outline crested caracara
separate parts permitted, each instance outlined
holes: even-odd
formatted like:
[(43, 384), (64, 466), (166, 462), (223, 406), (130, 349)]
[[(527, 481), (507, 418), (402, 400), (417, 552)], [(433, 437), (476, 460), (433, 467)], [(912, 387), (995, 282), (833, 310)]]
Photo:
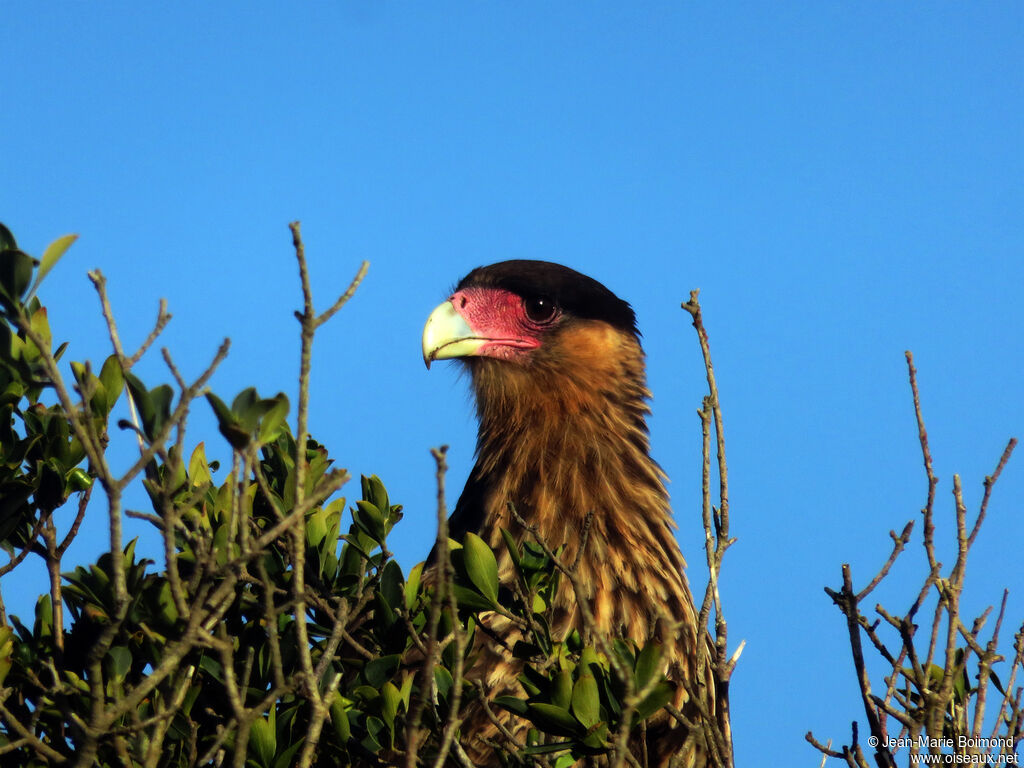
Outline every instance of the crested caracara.
[[(501, 580), (513, 580), (513, 565), (501, 541), (501, 527), (523, 540), (529, 536), (510, 514), (509, 502), (553, 550), (563, 545), (563, 562), (576, 564), (576, 575), (586, 588), (597, 632), (631, 639), (641, 646), (653, 637), (663, 641), (668, 678), (700, 691), (707, 711), (715, 712), (709, 637), (697, 624), (697, 615), (684, 572), (685, 563), (676, 540), (662, 471), (649, 454), (644, 356), (632, 308), (597, 281), (566, 267), (542, 261), (514, 260), (472, 270), (428, 319), (422, 336), (425, 362), (456, 357), (470, 372), (479, 420), (476, 462), (450, 521), (450, 536), (459, 541), (467, 531), (477, 533), (497, 552)], [(664, 717), (648, 724), (646, 750), (650, 766), (665, 766), (674, 755), (682, 766), (705, 766), (704, 738)], [(516, 678), (521, 668), (501, 646), (484, 647), (468, 677), (479, 680), (492, 695), (520, 693)], [(554, 637), (576, 629), (586, 633), (571, 584), (563, 578), (551, 617)], [(462, 727), (467, 750), (479, 766), (498, 764), (479, 737), (494, 738), (494, 728), (481, 712), (470, 715)], [(701, 722), (697, 709), (680, 684), (675, 702), (692, 722)], [(497, 615), (491, 629), (498, 632), (513, 630)], [(698, 664), (703, 654), (705, 674), (697, 682)], [(588, 515), (591, 529), (584, 538), (583, 529)]]

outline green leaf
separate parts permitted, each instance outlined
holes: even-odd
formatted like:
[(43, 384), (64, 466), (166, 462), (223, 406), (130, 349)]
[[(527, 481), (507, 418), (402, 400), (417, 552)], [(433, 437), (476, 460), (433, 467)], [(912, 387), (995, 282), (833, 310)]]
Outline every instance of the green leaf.
[(14, 648), (14, 630), (8, 626), (0, 626), (0, 685), (1, 687), (12, 665), (12, 659)]
[(22, 251), (14, 249), (0, 251), (0, 299), (3, 299), (5, 305), (9, 307), (19, 302), (31, 280), (34, 262), (30, 256)]
[(31, 298), (36, 292), (43, 279), (70, 247), (78, 238), (78, 234), (70, 234), (58, 238), (51, 243), (45, 250), (41, 258), (40, 263), (35, 280), (26, 298)]
[(570, 707), (573, 689), (573, 683), (571, 673), (568, 669), (562, 669), (556, 674), (552, 691), (551, 699), (551, 703), (560, 708), (567, 709)]
[(393, 676), (398, 669), (401, 661), (401, 656), (397, 654), (392, 654), (368, 661), (363, 670), (363, 676), (367, 684), (378, 690)]
[(398, 707), (401, 702), (401, 693), (397, 687), (389, 681), (385, 683), (381, 688), (382, 714), (384, 721), (390, 730), (394, 730), (394, 722), (398, 711)]
[(268, 768), (272, 766), (277, 747), (276, 735), (271, 724), (267, 719), (261, 717), (252, 722), (250, 733), (249, 743), (253, 750), (260, 765)]
[[(32, 313), (30, 320), (30, 325), (31, 329), (44, 345), (47, 352), (52, 343), (52, 336), (49, 324), (47, 311), (45, 307), (40, 307)], [(35, 347), (35, 343), (29, 340), (30, 347)], [(43, 351), (39, 349), (39, 354)]]
[(0, 223), (0, 251), (17, 249), (17, 244), (13, 235), (7, 227)]
[(527, 717), (535, 725), (550, 734), (573, 737), (578, 735), (581, 730), (579, 723), (566, 708), (544, 703), (529, 703)]
[(274, 442), (286, 426), (286, 419), (290, 405), (287, 396), (283, 393), (279, 393), (273, 399), (268, 402), (272, 403), (260, 422), (259, 433), (259, 440), (261, 444)]
[(403, 683), (400, 691), (401, 701), (407, 712), (409, 707), (412, 688), (414, 681), (418, 676), (418, 674), (412, 671), (407, 671), (403, 673)]
[(196, 446), (191, 455), (189, 460), (188, 471), (188, 475), (193, 488), (212, 482), (209, 465), (205, 453), (205, 442), (200, 442)]
[[(576, 745), (574, 740), (565, 741), (531, 745), (523, 750), (522, 754), (527, 755), (534, 755), (549, 754), (564, 751)], [(577, 760), (570, 755), (566, 755), (571, 759), (568, 765), (574, 765)], [(558, 765), (567, 765), (559, 760)]]
[(376, 542), (380, 544), (384, 542), (386, 535), (385, 521), (379, 509), (373, 504), (363, 500), (359, 500), (356, 507), (353, 511), (353, 518), (357, 525), (364, 531)]
[(254, 387), (248, 387), (240, 392), (233, 400), (231, 406), (231, 410), (237, 417), (241, 417), (254, 406), (258, 403), (259, 399), (257, 391)]
[(76, 467), (69, 471), (65, 477), (66, 489), (67, 493), (84, 491), (92, 486), (93, 480), (86, 471), (79, 467)]
[(142, 432), (151, 440), (155, 438), (169, 417), (170, 403), (174, 392), (169, 385), (161, 385), (152, 390), (147, 390), (143, 383), (134, 374), (128, 373), (124, 376), (142, 422)]
[(618, 637), (613, 640), (612, 647), (613, 651), (619, 658), (621, 662), (627, 665), (631, 668), (634, 668), (636, 662), (635, 649), (634, 644), (622, 638)]
[(494, 704), (521, 716), (525, 716), (528, 710), (528, 706), (526, 701), (512, 696), (497, 696), (493, 701)]
[(387, 515), (390, 509), (390, 504), (386, 490), (383, 483), (377, 475), (361, 476), (362, 494), (364, 499), (374, 505), (380, 510), (382, 514)]
[(641, 690), (653, 677), (661, 671), (661, 665), (662, 645), (651, 639), (637, 657), (634, 677), (637, 690)]
[(132, 656), (130, 650), (125, 646), (112, 646), (107, 654), (107, 669), (110, 677), (119, 682), (124, 680), (130, 670), (132, 662)]
[(990, 671), (990, 678), (993, 684), (999, 693), (1005, 696), (1005, 692), (1001, 682), (999, 678), (994, 671)]
[(520, 567), (521, 559), (518, 546), (514, 538), (510, 532), (504, 528), (501, 528), (500, 531), (509, 553), (512, 560), (517, 569)]
[(496, 605), (498, 601), (498, 576), (497, 563), (492, 550), (479, 536), (473, 533), (467, 533), (463, 542), (464, 562), (467, 573), (471, 582), (491, 603)]
[(163, 624), (169, 626), (174, 624), (179, 618), (177, 607), (174, 601), (169, 581), (165, 581), (161, 583), (159, 591), (157, 595), (157, 603), (156, 607), (159, 612), (156, 616), (161, 620)]
[(99, 378), (104, 390), (106, 398), (106, 406), (105, 413), (109, 414), (124, 388), (124, 375), (119, 361), (116, 355), (111, 355), (105, 361), (102, 367)]
[(404, 596), (401, 567), (393, 560), (389, 560), (385, 565), (381, 573), (379, 591), (386, 603), (394, 610), (400, 609), (404, 602)]
[[(240, 424), (232, 412), (220, 398), (211, 392), (207, 392), (206, 397), (212, 408), (217, 419), (219, 430), (233, 448), (241, 450), (249, 443), (250, 435)], [(129, 382), (129, 387), (131, 390), (131, 381), (133, 377), (130, 373), (125, 376)]]
[(365, 721), (366, 729), (366, 734), (360, 742), (365, 749), (372, 753), (377, 754), (383, 749), (378, 735), (387, 728), (381, 719), (371, 715), (366, 717)]
[(447, 700), (448, 695), (454, 685), (454, 681), (449, 671), (444, 666), (437, 666), (434, 670), (435, 685), (439, 696), (442, 700)]
[(636, 706), (636, 717), (638, 722), (649, 717), (664, 707), (672, 698), (675, 693), (675, 687), (667, 681), (663, 680), (655, 685), (651, 692)]
[(585, 669), (589, 669), (593, 665), (598, 665), (599, 662), (596, 650), (590, 645), (584, 647), (580, 653), (580, 659), (579, 666)]
[(583, 740), (583, 744), (588, 747), (594, 749), (599, 749), (606, 748), (609, 731), (609, 726), (605, 723), (599, 723), (591, 728)]
[(422, 573), (425, 563), (421, 562), (414, 566), (410, 572), (404, 588), (405, 605), (406, 611), (411, 610), (416, 600), (420, 587)]
[(318, 508), (307, 515), (305, 523), (305, 534), (308, 546), (317, 547), (327, 535), (327, 511), (322, 508)]
[(335, 696), (330, 708), (330, 715), (332, 726), (340, 744), (344, 745), (348, 742), (351, 736), (351, 727), (349, 719), (340, 696)]
[(296, 763), (294, 756), (304, 745), (304, 741), (298, 741), (283, 751), (281, 754), (277, 755), (272, 768), (291, 768)]
[(582, 724), (589, 729), (600, 721), (600, 701), (598, 685), (592, 672), (586, 670), (581, 674), (573, 687), (571, 705), (571, 711)]
[(133, 374), (125, 373), (125, 379), (131, 396), (145, 425), (148, 419), (151, 422), (153, 418), (154, 408), (149, 392), (141, 380)]
[(486, 611), (494, 608), (494, 603), (489, 599), (482, 596), (477, 592), (461, 585), (453, 585), (452, 593), (456, 599), (458, 606), (462, 609), (473, 611)]

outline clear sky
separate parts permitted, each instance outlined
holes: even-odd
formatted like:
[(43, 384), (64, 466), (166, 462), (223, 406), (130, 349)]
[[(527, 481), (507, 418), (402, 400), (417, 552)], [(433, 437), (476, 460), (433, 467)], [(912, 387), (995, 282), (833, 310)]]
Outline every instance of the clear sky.
[[(939, 484), (941, 556), (951, 559), (952, 473), (961, 472), (971, 510), (1010, 435), (1024, 436), (1024, 337), (1020, 309), (1024, 282), (1024, 5), (1019, 2), (812, 2), (765, 3), (264, 3), (4, 3), (0, 55), (0, 217), (31, 253), (67, 231), (82, 236), (41, 289), (56, 337), (70, 341), (69, 360), (109, 354), (87, 269), (103, 269), (127, 345), (142, 341), (164, 296), (174, 317), (162, 340), (187, 375), (198, 375), (225, 335), (234, 345), (212, 386), (226, 400), (245, 386), (295, 395), (300, 292), (286, 223), (301, 219), (318, 302), (326, 308), (365, 258), (370, 276), (353, 301), (317, 338), (311, 428), (343, 467), (380, 475), (407, 513), (392, 542), (406, 567), (425, 557), (433, 532), (433, 445), (451, 444), (451, 488), (458, 491), (471, 465), (475, 425), (465, 383), (451, 363), (424, 370), (419, 348), (422, 323), (456, 280), (474, 266), (514, 257), (563, 262), (600, 280), (636, 307), (648, 355), (654, 455), (669, 473), (679, 536), (696, 592), (703, 590), (697, 409), (705, 384), (695, 335), (678, 303), (700, 287), (725, 411), (734, 535), (722, 586), (732, 642), (748, 641), (732, 687), (738, 765), (818, 764), (802, 734), (845, 740), (860, 709), (842, 617), (821, 589), (838, 584), (843, 561), (862, 585), (890, 552), (889, 530), (919, 516), (926, 489), (902, 352), (914, 350)], [(1024, 454), (1010, 461), (970, 564), (966, 606), (978, 611), (1012, 588), (1008, 624), (1024, 618), (1022, 559)], [(891, 610), (906, 610), (923, 576), (918, 540), (881, 597)], [(1, 587), (10, 610), (28, 618), (42, 571)], [(206, 438), (210, 454), (229, 457), (202, 403), (191, 420), (193, 441)], [(103, 548), (103, 517), (96, 513), (73, 554), (82, 562)], [(149, 385), (171, 380), (157, 353), (138, 369)]]

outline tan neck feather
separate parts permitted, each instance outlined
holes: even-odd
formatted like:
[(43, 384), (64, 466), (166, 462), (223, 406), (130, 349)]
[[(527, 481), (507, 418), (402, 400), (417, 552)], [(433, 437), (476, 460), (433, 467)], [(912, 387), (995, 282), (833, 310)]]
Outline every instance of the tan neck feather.
[[(480, 534), (499, 550), (501, 526), (524, 538), (527, 534), (512, 519), (506, 504), (510, 500), (522, 517), (535, 526), (552, 550), (564, 544), (563, 562), (576, 562), (585, 521), (591, 515), (590, 530), (579, 566), (580, 580), (591, 588), (592, 608), (600, 631), (627, 634), (642, 643), (660, 617), (679, 618), (693, 609), (683, 570), (685, 565), (674, 536), (663, 472), (649, 456), (645, 417), (648, 412), (642, 352), (635, 339), (603, 338), (600, 360), (593, 359), (594, 345), (581, 344), (577, 336), (571, 349), (592, 356), (577, 366), (560, 353), (555, 364), (538, 363), (522, 370), (499, 361), (479, 360), (472, 371), (480, 418), (477, 477), (498, 478), (485, 499), (488, 528)], [(563, 579), (564, 606), (575, 615), (568, 583)], [(579, 616), (566, 614), (569, 625), (578, 625)]]

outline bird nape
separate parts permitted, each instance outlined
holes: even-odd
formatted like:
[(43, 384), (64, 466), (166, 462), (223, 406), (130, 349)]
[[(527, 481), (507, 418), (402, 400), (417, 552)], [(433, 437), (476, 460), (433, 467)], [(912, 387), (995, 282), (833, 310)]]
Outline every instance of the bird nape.
[[(551, 613), (553, 636), (563, 636), (572, 630), (630, 639), (641, 646), (653, 638), (662, 643), (667, 677), (678, 685), (676, 704), (692, 723), (700, 723), (700, 709), (714, 717), (715, 695), (710, 659), (712, 645), (698, 618), (684, 572), (685, 563), (676, 540), (662, 470), (650, 456), (646, 416), (649, 412), (643, 353), (633, 310), (602, 284), (565, 266), (541, 261), (514, 260), (473, 269), (428, 319), (422, 336), (425, 364), (441, 359), (458, 359), (470, 371), (479, 420), (476, 462), (450, 521), (450, 536), (459, 541), (468, 531), (478, 534), (496, 551), (502, 582), (513, 580), (513, 564), (500, 538), (503, 527), (520, 541), (536, 534), (553, 550), (561, 546), (563, 562), (573, 563), (590, 609), (592, 624), (587, 627), (572, 586), (563, 578)], [(645, 745), (634, 742), (635, 755), (646, 750), (649, 766), (705, 766), (707, 758), (703, 734), (665, 715), (647, 722)], [(467, 677), (481, 683), (490, 696), (522, 694), (517, 679), (522, 667), (501, 644), (484, 642)], [(461, 727), (468, 752), (477, 765), (498, 765), (497, 757), (483, 742), (494, 737), (496, 728), (483, 712), (471, 712)], [(494, 617), (493, 633), (514, 632), (509, 623)], [(526, 724), (510, 715), (513, 733)], [(536, 532), (530, 534), (515, 518), (512, 510)], [(699, 691), (700, 703), (686, 692)]]

